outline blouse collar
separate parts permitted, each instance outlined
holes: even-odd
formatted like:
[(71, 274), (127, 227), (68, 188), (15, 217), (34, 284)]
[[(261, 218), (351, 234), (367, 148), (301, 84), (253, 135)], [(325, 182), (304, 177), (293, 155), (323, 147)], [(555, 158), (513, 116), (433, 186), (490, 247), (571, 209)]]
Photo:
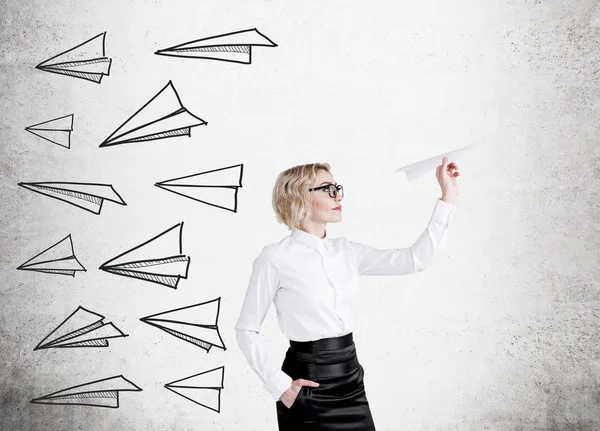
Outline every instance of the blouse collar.
[(312, 248), (317, 249), (322, 249), (328, 247), (329, 238), (327, 238), (327, 233), (325, 229), (325, 237), (321, 238), (317, 236), (297, 228), (293, 228), (290, 234), (290, 237)]

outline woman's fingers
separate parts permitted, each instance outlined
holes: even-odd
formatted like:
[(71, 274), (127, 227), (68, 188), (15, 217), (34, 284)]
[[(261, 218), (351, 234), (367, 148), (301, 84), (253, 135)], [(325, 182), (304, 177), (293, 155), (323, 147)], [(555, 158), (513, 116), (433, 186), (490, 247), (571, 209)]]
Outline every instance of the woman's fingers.
[(452, 162), (447, 165), (448, 169), (448, 171), (452, 177), (456, 178), (456, 177), (460, 176), (459, 167), (456, 163), (457, 162)]
[(286, 407), (290, 408), (294, 401), (299, 391), (294, 388), (294, 383), (293, 381), (291, 387), (284, 392), (280, 398), (282, 402)]
[[(299, 378), (299, 379), (292, 381), (291, 387), (283, 393), (280, 399), (286, 407), (291, 408), (297, 397), (303, 385), (304, 386), (308, 386), (315, 387), (319, 386), (319, 383), (310, 380)], [(293, 388), (293, 391), (289, 390)]]
[(308, 386), (315, 387), (319, 386), (319, 383), (309, 380), (300, 378), (295, 381), (300, 383), (300, 386)]
[(442, 169), (445, 170), (446, 170), (446, 169), (448, 165), (448, 159), (447, 157), (443, 157), (442, 162)]
[(437, 170), (446, 171), (459, 170), (459, 166), (453, 161), (449, 163), (448, 164), (447, 159), (445, 156), (442, 161), (442, 164), (437, 167)]

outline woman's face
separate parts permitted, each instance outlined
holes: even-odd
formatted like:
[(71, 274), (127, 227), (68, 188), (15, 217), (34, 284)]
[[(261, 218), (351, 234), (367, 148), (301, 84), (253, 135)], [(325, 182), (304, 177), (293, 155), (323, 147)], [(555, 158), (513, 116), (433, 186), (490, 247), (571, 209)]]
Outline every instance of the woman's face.
[[(335, 198), (332, 198), (327, 189), (322, 189), (310, 191), (311, 205), (311, 221), (320, 223), (337, 222), (341, 222), (341, 212), (342, 214), (341, 203), (342, 197), (338, 191)], [(324, 170), (319, 170), (316, 178), (311, 188), (322, 186), (329, 184), (331, 184), (330, 190), (335, 188), (335, 181), (332, 175), (328, 172)]]

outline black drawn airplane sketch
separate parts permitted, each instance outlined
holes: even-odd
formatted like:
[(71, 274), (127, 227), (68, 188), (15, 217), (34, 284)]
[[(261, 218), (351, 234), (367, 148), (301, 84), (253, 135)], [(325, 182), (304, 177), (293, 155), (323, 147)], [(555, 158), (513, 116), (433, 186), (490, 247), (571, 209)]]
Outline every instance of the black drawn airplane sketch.
[(129, 336), (118, 329), (112, 322), (102, 322), (106, 317), (80, 306), (66, 318), (35, 347), (33, 351), (38, 350), (54, 348), (75, 348), (98, 347), (109, 347), (108, 339), (125, 337)]
[(104, 76), (109, 76), (112, 60), (105, 55), (105, 40), (106, 32), (104, 32), (76, 46), (58, 54), (38, 64), (36, 68), (40, 70), (86, 80), (100, 84)]
[(155, 186), (187, 198), (212, 206), (234, 212), (237, 212), (238, 194), (238, 189), (242, 187), (243, 167), (243, 163), (231, 166), (225, 167), (202, 172), (162, 181), (155, 183)]
[(20, 182), (18, 185), (32, 191), (70, 204), (95, 214), (99, 216), (105, 199), (120, 205), (127, 205), (111, 184), (68, 182)]
[(105, 147), (158, 140), (181, 136), (191, 136), (191, 128), (208, 124), (207, 122), (188, 111), (184, 106), (172, 82), (170, 80), (161, 90), (132, 115), (101, 143), (99, 147)]
[(255, 28), (217, 35), (187, 42), (167, 48), (156, 51), (155, 54), (159, 55), (177, 57), (214, 60), (228, 62), (247, 64), (252, 64), (252, 48), (256, 46), (263, 47), (278, 47), (275, 43)]
[(176, 337), (203, 349), (208, 353), (213, 346), (221, 349), (226, 350), (224, 343), (219, 331), (218, 324), (218, 319), (220, 307), (220, 297), (215, 299), (201, 303), (162, 312), (141, 318), (140, 320), (148, 324), (156, 327)]
[(129, 391), (142, 391), (142, 389), (121, 375), (116, 376), (110, 377), (74, 386), (37, 398), (30, 400), (31, 403), (43, 404), (66, 405), (76, 405), (94, 407), (119, 408), (119, 393)]
[(177, 394), (197, 404), (214, 411), (220, 414), (221, 398), (221, 391), (224, 387), (224, 366), (216, 368), (193, 375), (165, 384), (164, 387)]
[(70, 234), (64, 238), (39, 253), (19, 266), (18, 270), (32, 271), (44, 273), (66, 275), (74, 277), (76, 272), (83, 271), (87, 271), (75, 256), (71, 236)]
[(25, 127), (25, 130), (47, 141), (65, 148), (70, 149), (71, 141), (71, 133), (73, 130), (73, 121), (74, 115), (70, 114)]
[(183, 231), (183, 221), (165, 231), (103, 263), (98, 269), (114, 274), (159, 284), (176, 289), (181, 278), (187, 279), (191, 258), (183, 253), (182, 235)]

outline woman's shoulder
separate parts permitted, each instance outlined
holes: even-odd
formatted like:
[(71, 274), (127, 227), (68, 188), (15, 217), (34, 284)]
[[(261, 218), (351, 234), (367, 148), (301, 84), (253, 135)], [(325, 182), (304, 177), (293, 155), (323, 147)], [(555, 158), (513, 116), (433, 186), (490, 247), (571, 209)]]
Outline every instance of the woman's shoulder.
[(263, 245), (258, 254), (254, 260), (254, 266), (271, 266), (279, 267), (282, 255), (281, 241), (276, 241)]
[(258, 257), (264, 259), (271, 259), (276, 256), (278, 251), (279, 251), (284, 247), (284, 243), (286, 238), (283, 239), (265, 244), (264, 244), (260, 250)]

